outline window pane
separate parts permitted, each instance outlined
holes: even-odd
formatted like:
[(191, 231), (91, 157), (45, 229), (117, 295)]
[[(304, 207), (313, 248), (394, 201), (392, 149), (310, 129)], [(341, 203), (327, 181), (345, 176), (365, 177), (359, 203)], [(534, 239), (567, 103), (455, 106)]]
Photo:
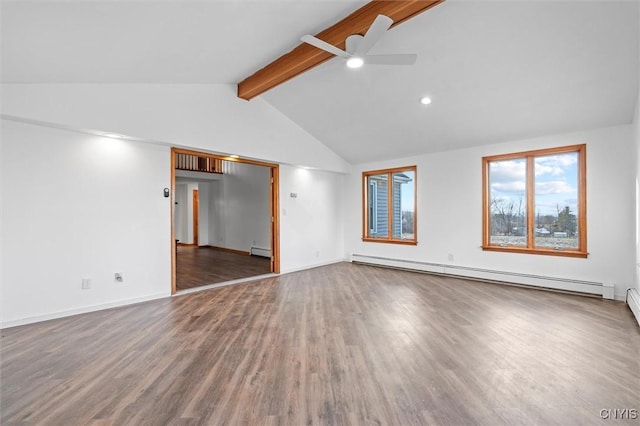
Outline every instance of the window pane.
[(415, 171), (404, 171), (393, 173), (393, 206), (392, 217), (393, 221), (392, 226), (394, 238), (407, 239), (414, 239), (415, 235), (414, 226), (414, 214), (415, 210), (414, 201), (414, 189)]
[(379, 175), (372, 175), (368, 177), (367, 185), (368, 189), (368, 236), (373, 237), (388, 237), (388, 174), (381, 174)]
[(577, 152), (563, 154), (535, 157), (535, 247), (563, 249), (575, 249), (579, 247), (578, 238), (578, 162), (579, 156)]
[(499, 161), (493, 161), (489, 163), (489, 174), (490, 196), (489, 204), (490, 214), (490, 244), (504, 246), (527, 246), (526, 213), (526, 158)]

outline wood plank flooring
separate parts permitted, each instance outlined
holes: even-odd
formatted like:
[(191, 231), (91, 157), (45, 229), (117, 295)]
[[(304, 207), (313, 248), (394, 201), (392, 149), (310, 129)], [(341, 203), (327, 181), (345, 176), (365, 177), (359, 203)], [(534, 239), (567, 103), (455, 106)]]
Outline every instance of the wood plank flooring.
[(187, 289), (200, 286), (262, 275), (270, 273), (270, 260), (266, 258), (222, 251), (211, 247), (179, 246), (177, 248), (176, 283), (177, 290)]
[(0, 424), (89, 425), (347, 424), (442, 425), (471, 424), (638, 424), (639, 420), (600, 420), (600, 409), (640, 409), (640, 329), (624, 303), (345, 263), (136, 305), (2, 330)]

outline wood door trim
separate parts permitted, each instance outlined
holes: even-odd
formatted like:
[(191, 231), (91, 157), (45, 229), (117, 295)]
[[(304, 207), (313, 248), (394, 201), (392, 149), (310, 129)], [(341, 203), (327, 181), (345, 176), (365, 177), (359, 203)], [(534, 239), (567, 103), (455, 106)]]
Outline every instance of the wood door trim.
[(280, 274), (280, 245), (279, 208), (279, 167), (271, 167), (270, 203), (272, 222), (272, 242), (272, 257), (271, 268), (273, 273)]
[(223, 160), (227, 161), (266, 167), (270, 168), (271, 183), (270, 190), (270, 212), (272, 221), (271, 232), (271, 243), (272, 257), (271, 268), (273, 273), (280, 274), (280, 237), (279, 214), (279, 165), (276, 163), (265, 162), (257, 160), (242, 158), (236, 158), (204, 152), (172, 147), (171, 150), (171, 208), (170, 212), (171, 226), (171, 294), (175, 294), (177, 290), (176, 286), (177, 248), (174, 223), (175, 217), (175, 181), (176, 177), (175, 170), (175, 161), (176, 153), (181, 153)]
[(175, 216), (175, 200), (176, 156), (174, 150), (171, 148), (170, 161), (170, 210), (171, 248), (171, 294), (176, 294), (176, 278), (177, 242), (175, 238), (175, 228), (174, 224)]
[(198, 239), (199, 229), (199, 211), (198, 213), (199, 205), (199, 189), (193, 189), (192, 194), (192, 203), (193, 209), (192, 207), (193, 225), (193, 245), (198, 246), (199, 238)]
[[(345, 40), (349, 35), (358, 34), (363, 36), (379, 13), (390, 17), (393, 21), (393, 27), (443, 2), (445, 0), (421, 0), (405, 1), (373, 0), (363, 6), (335, 24), (315, 36), (341, 49), (345, 49)], [(301, 43), (291, 51), (283, 55), (237, 84), (237, 96), (242, 99), (249, 100), (286, 81), (297, 76), (322, 63), (334, 57), (334, 55), (305, 43)]]

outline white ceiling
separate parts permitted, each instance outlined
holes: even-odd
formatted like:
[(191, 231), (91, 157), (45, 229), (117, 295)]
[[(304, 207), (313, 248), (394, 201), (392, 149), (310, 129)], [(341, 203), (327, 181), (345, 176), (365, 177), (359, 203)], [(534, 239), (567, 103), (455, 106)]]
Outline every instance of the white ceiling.
[[(414, 52), (420, 56), (413, 67), (371, 66), (356, 70), (347, 69), (341, 59), (333, 59), (261, 96), (268, 102), (351, 163), (399, 157), (631, 122), (637, 98), (639, 74), (639, 1), (526, 1), (449, 0), (389, 31), (371, 53)], [(298, 44), (301, 34), (318, 32), (360, 7), (365, 1), (275, 0), (251, 1), (82, 1), (2, 1), (2, 71), (4, 83), (236, 83)], [(422, 95), (432, 96), (433, 103), (426, 107), (417, 102)]]
[(346, 15), (366, 2), (362, 0), (333, 1), (323, 0), (278, 0), (274, 1), (220, 0), (191, 1), (177, 0), (156, 1), (90, 0), (40, 1), (2, 0), (2, 74), (4, 83), (156, 83), (179, 84), (236, 83), (299, 44), (299, 37), (308, 32), (318, 32), (334, 23), (337, 17)]

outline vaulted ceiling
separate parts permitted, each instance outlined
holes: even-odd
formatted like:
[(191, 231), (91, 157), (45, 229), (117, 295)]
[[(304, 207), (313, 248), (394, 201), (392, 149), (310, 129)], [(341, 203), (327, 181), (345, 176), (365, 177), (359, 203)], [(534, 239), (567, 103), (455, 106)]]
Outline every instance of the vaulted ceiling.
[[(260, 96), (345, 159), (353, 163), (453, 149), (590, 128), (631, 123), (638, 92), (640, 11), (638, 1), (532, 1), (449, 0), (390, 30), (370, 53), (418, 53), (418, 63), (409, 67), (372, 66), (354, 70), (346, 68), (342, 59), (332, 59)], [(320, 32), (367, 2), (358, 0), (188, 1), (169, 0), (161, 1), (48, 1), (2, 1), (2, 82), (7, 83), (152, 83), (182, 84), (203, 83), (235, 84), (299, 44), (300, 36)], [(418, 102), (426, 94), (434, 101), (426, 107)]]

